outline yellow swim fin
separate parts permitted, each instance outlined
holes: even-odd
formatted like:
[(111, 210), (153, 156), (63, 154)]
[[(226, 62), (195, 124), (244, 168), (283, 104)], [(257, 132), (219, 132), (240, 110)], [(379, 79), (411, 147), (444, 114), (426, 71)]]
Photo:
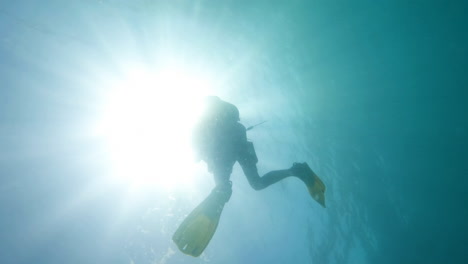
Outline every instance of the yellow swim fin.
[(325, 208), (326, 207), (325, 202), (325, 192), (326, 188), (323, 182), (312, 170), (307, 163), (295, 163), (292, 168), (293, 173), (297, 176), (306, 184), (308, 191), (312, 198)]
[(209, 196), (188, 215), (180, 225), (174, 234), (172, 239), (179, 249), (183, 253), (197, 258), (205, 249), (216, 231), (221, 214), (225, 204), (230, 198), (232, 191), (230, 185), (228, 190), (224, 187), (220, 188), (218, 187), (213, 190)]

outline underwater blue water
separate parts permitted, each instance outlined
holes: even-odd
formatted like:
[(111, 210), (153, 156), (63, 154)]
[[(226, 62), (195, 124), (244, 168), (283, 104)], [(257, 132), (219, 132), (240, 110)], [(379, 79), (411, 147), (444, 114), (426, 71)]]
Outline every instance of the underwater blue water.
[[(468, 263), (467, 191), (468, 181), (467, 55), (466, 4), (461, 1), (326, 1), (322, 0), (278, 1), (139, 0), (21, 1), (3, 0), (0, 8), (0, 263), (225, 263)], [(307, 161), (326, 184), (327, 209), (323, 209), (311, 199), (300, 182), (288, 179), (260, 192), (251, 189), (237, 164), (232, 176), (234, 194), (224, 210), (217, 232), (202, 256), (195, 258), (183, 255), (171, 241), (172, 234), (184, 217), (208, 194), (213, 182), (208, 173), (196, 177), (203, 187), (198, 191), (147, 191), (130, 202), (126, 187), (109, 180), (109, 152), (102, 138), (93, 134), (90, 128), (101, 110), (106, 78), (119, 78), (126, 65), (134, 63), (150, 66), (172, 59), (219, 74), (223, 79), (214, 92), (239, 107), (242, 122), (247, 126), (265, 120), (269, 121), (247, 133), (256, 146), (260, 173), (291, 166), (294, 161)]]

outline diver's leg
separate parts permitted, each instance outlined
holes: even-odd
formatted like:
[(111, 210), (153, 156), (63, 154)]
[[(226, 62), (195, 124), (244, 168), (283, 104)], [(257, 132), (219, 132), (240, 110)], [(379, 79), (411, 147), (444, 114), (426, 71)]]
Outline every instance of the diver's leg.
[(235, 163), (235, 160), (217, 160), (216, 164), (213, 164), (212, 169), (213, 167), (212, 171), (216, 185), (218, 186), (228, 184), (230, 181), (230, 176), (232, 173), (233, 167)]
[(260, 190), (265, 188), (271, 185), (288, 177), (293, 176), (292, 171), (289, 169), (271, 171), (267, 173), (261, 177), (259, 176), (258, 171), (256, 165), (252, 163), (250, 164), (245, 164), (241, 164), (241, 166), (245, 175), (253, 189)]
[(222, 161), (218, 160), (218, 161), (213, 167), (212, 171), (216, 185), (213, 189), (211, 195), (216, 197), (216, 201), (223, 205), (228, 202), (232, 194), (232, 184), (230, 180), (230, 176), (232, 172), (233, 164), (234, 166), (235, 161), (230, 161), (226, 160)]
[(242, 168), (251, 186), (256, 190), (260, 190), (265, 188), (271, 185), (288, 177), (293, 176), (297, 177), (303, 181), (307, 184), (310, 184), (310, 179), (303, 176), (304, 166), (306, 164), (299, 163), (295, 163), (292, 167), (288, 169), (271, 171), (260, 177), (256, 165), (258, 161), (253, 144), (252, 142), (246, 141), (245, 147), (241, 149), (238, 161)]

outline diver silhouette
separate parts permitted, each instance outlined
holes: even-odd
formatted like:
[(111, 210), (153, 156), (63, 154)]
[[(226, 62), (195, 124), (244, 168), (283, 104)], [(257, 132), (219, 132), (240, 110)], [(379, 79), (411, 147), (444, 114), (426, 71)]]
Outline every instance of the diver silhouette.
[(205, 161), (209, 172), (213, 174), (216, 186), (208, 197), (187, 216), (173, 236), (174, 241), (183, 253), (194, 256), (199, 256), (207, 246), (215, 231), (222, 211), (232, 194), (232, 185), (230, 178), (235, 162), (239, 163), (251, 187), (256, 190), (260, 190), (291, 176), (297, 177), (305, 183), (312, 197), (325, 208), (325, 185), (310, 168), (307, 163), (294, 163), (290, 168), (271, 171), (262, 176), (259, 175), (257, 167), (258, 160), (253, 143), (247, 140), (246, 129), (240, 122), (240, 117), (238, 108), (232, 104), (224, 101), (215, 96), (205, 97), (205, 109), (193, 132), (193, 146), (197, 161)]

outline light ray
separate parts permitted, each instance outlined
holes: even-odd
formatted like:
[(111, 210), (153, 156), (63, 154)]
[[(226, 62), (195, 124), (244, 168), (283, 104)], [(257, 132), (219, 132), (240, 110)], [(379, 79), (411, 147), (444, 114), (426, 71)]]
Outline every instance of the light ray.
[(199, 74), (195, 74), (178, 67), (173, 66), (154, 71), (150, 71), (137, 67), (133, 68), (125, 79), (114, 87), (104, 108), (103, 118), (100, 125), (100, 131), (105, 137), (111, 158), (113, 171), (116, 179), (135, 185), (150, 184), (167, 189), (179, 184), (190, 184), (190, 175), (194, 165), (190, 141), (190, 132), (201, 107), (197, 104), (210, 88), (210, 82)]

